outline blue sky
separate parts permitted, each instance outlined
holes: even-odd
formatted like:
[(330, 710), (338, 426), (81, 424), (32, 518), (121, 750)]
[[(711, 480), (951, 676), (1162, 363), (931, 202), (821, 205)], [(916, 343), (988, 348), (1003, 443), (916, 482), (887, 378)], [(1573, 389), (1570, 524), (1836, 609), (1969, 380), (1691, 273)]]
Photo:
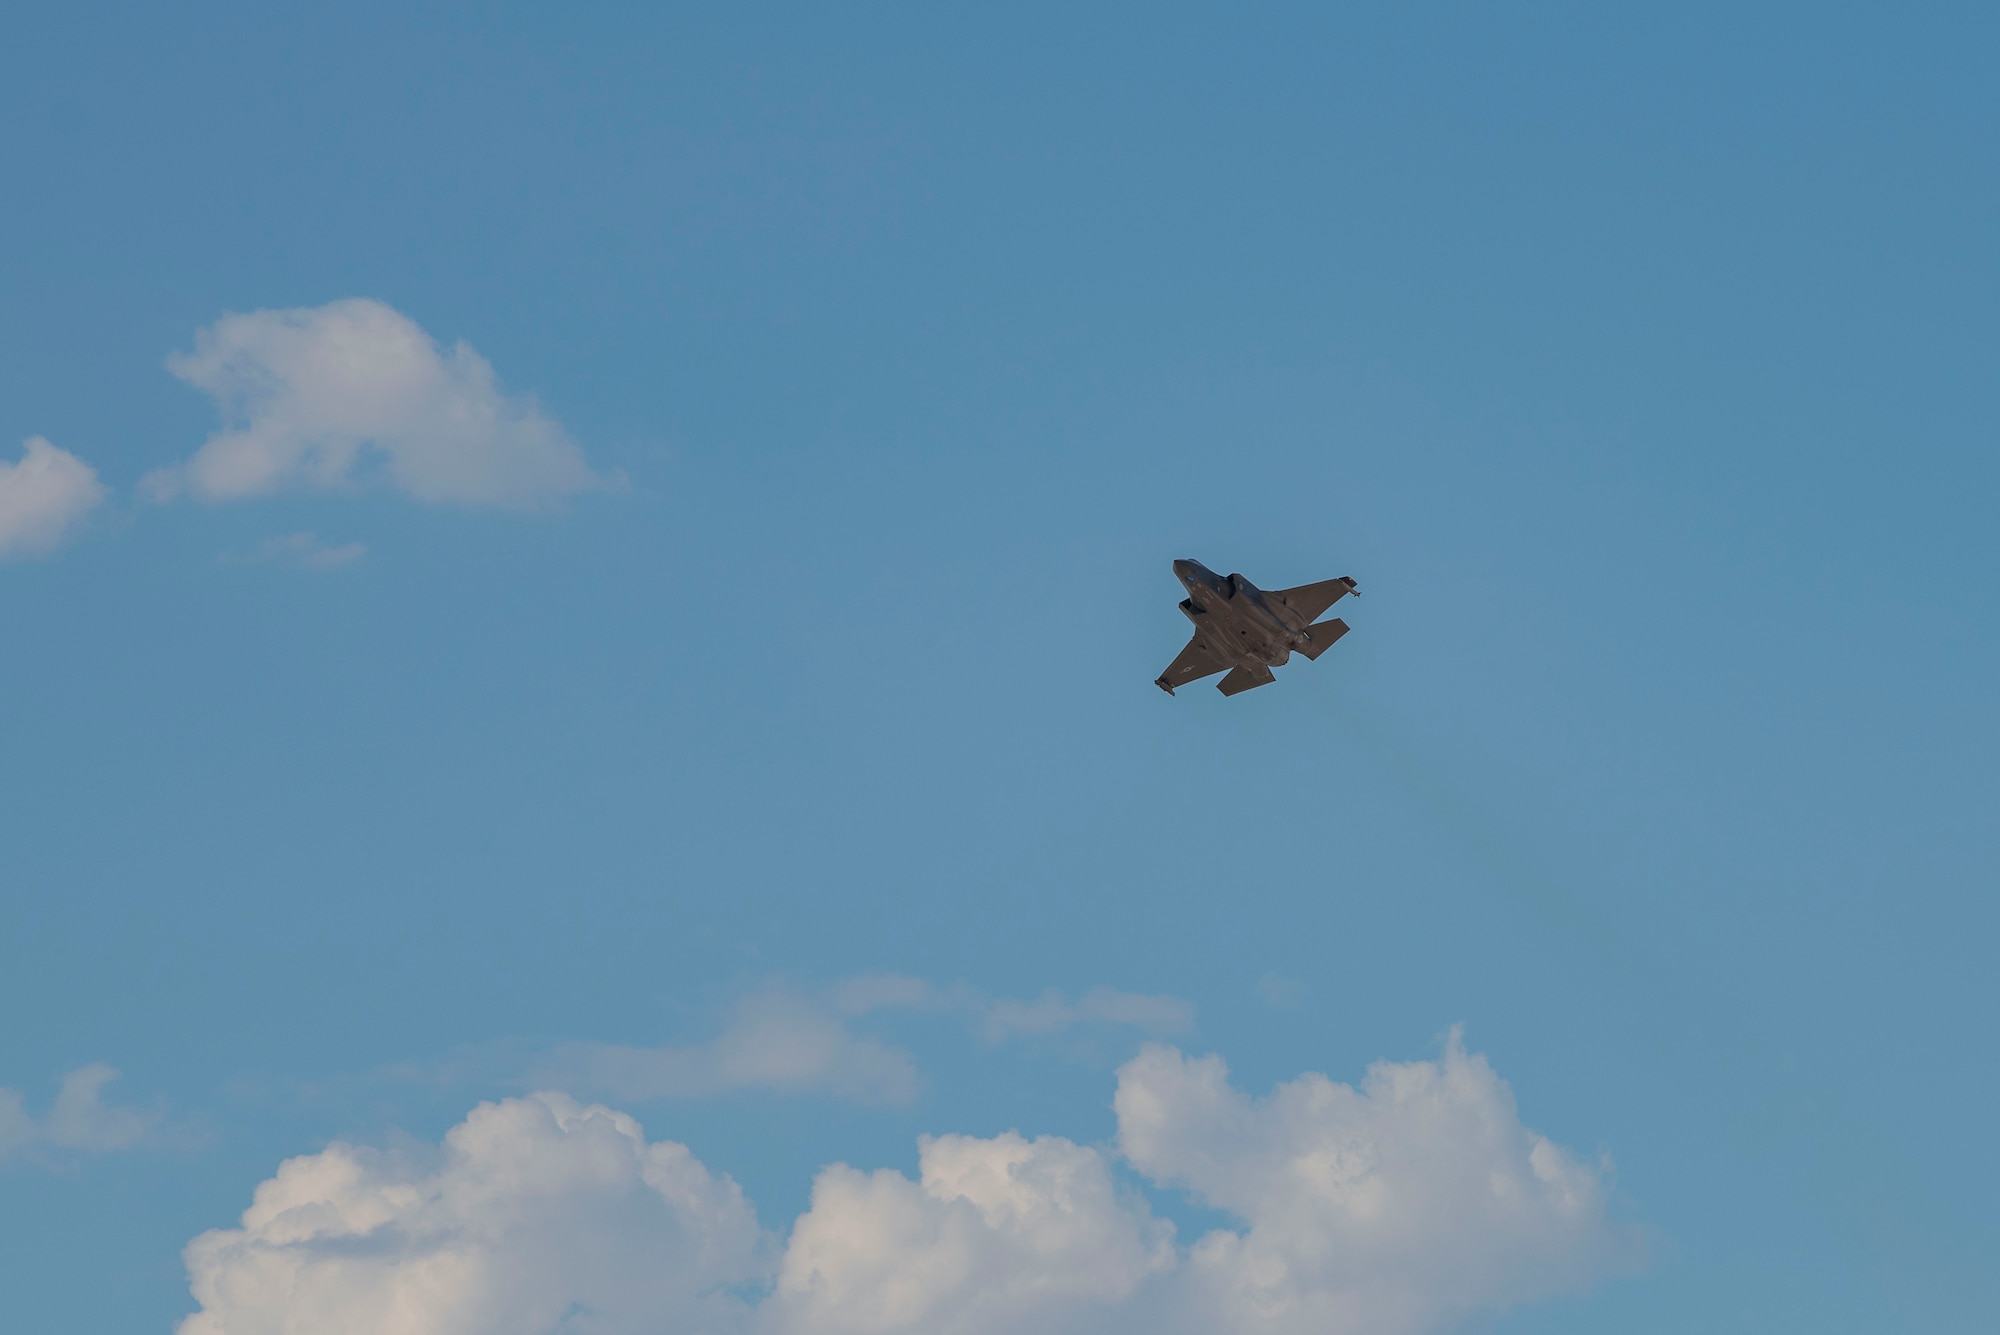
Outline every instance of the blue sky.
[[(1451, 1028), (1604, 1194), (1589, 1235), (1557, 1232), (1502, 1285), (1408, 1329), (1974, 1331), (1993, 1323), (1994, 1078), (1981, 1054), (1994, 1007), (1996, 390), (2000, 124), (1990, 86), (1995, 17), (1978, 6), (1012, 8), (994, 11), (359, 5), (324, 10), (74, 5), (17, 18), (0, 87), (0, 462), (33, 437), (89, 466), (61, 526), (1, 560), (0, 1081), (0, 1280), (20, 1329), (166, 1330), (195, 1309), (182, 1248), (237, 1221), (283, 1159), (352, 1145), (432, 1147), (479, 1104), (552, 1087), (621, 1109), (737, 1182), (781, 1248), (825, 1164), (919, 1174), (919, 1135), (1066, 1137), (1176, 1229), (1180, 1275), (1199, 1236), (1259, 1216), (1148, 1149), (1113, 1092), (1174, 1078), (1149, 1042), (1221, 1058), (1251, 1095), (1313, 1071), (1352, 1085), (1378, 1060), (1451, 1074)], [(507, 412), (538, 414), (587, 471), (518, 495), (406, 486), (396, 460), (459, 459), (426, 417), (336, 486), (170, 497), (148, 482), (232, 426), (184, 359), (231, 313), (323, 311), (350, 298), (485, 360)], [(1186, 637), (1169, 562), (1185, 555), (1275, 588), (1349, 573), (1365, 592), (1336, 651), (1240, 698), (1150, 686)], [(813, 1054), (789, 1076), (742, 1075), (762, 1015)], [(64, 1078), (103, 1062), (120, 1073), (75, 1118), (51, 1112)], [(619, 1049), (654, 1050), (652, 1085), (607, 1077)], [(1417, 1268), (1488, 1244), (1440, 1234)]]

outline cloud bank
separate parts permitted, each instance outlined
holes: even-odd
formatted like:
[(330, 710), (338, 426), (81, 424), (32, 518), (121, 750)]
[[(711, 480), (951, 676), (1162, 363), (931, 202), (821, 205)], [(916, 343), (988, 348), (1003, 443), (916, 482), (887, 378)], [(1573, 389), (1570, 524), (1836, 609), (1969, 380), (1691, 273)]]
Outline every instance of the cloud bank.
[[(1633, 1238), (1607, 1217), (1608, 1168), (1587, 1163), (1521, 1125), (1508, 1086), (1454, 1035), (1438, 1062), (1376, 1063), (1357, 1089), (1310, 1073), (1258, 1099), (1233, 1088), (1221, 1061), (1151, 1044), (1118, 1072), (1116, 1148), (1083, 1146), (1055, 1136), (924, 1137), (918, 1176), (832, 1164), (818, 1173), (809, 1207), (782, 1241), (761, 1229), (738, 1188), (673, 1141), (649, 1143), (631, 1117), (550, 1093), (479, 1106), (428, 1164), (341, 1144), (288, 1162), (258, 1190), (239, 1227), (201, 1235), (185, 1252), (198, 1312), (181, 1323), (180, 1335), (536, 1335), (555, 1330), (603, 1335), (666, 1331), (745, 1335), (1016, 1335), (1073, 1332), (1200, 1335), (1426, 1335), (1468, 1316), (1583, 1286), (1633, 1258)], [(1236, 1222), (1185, 1244), (1122, 1174), (1129, 1171), (1226, 1212)]]
[(355, 298), (316, 307), (228, 315), (197, 335), (194, 351), (168, 359), (170, 372), (213, 397), (227, 424), (183, 464), (148, 475), (141, 487), (156, 501), (186, 495), (205, 501), (229, 501), (294, 489), (343, 490), (378, 482), (425, 502), (530, 509), (605, 485), (561, 426), (528, 400), (504, 394), (489, 363), (463, 341), (444, 351), (415, 322), (381, 302)]
[(57, 545), (74, 523), (102, 501), (105, 493), (94, 470), (73, 454), (56, 447), (40, 436), (26, 439), (22, 459), (14, 463), (0, 463), (0, 558), (48, 551)]
[(17, 1090), (0, 1088), (0, 1159), (52, 1149), (97, 1152), (130, 1149), (144, 1142), (154, 1127), (154, 1118), (137, 1110), (109, 1105), (100, 1097), (104, 1087), (119, 1076), (117, 1071), (106, 1064), (91, 1064), (67, 1074), (52, 1105), (41, 1119), (27, 1112), (25, 1099)]

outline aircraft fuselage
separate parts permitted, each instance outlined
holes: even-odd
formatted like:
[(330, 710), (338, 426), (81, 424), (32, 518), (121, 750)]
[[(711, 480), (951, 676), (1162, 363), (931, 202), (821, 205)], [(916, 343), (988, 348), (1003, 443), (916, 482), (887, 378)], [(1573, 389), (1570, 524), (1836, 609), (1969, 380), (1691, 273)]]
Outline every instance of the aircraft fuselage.
[(1179, 607), (1225, 661), (1236, 664), (1254, 662), (1276, 667), (1287, 663), (1293, 650), (1307, 645), (1304, 622), (1288, 613), (1287, 609), (1272, 605), (1248, 579), (1238, 573), (1221, 577), (1195, 560), (1175, 560), (1173, 569), (1190, 596)]
[(1313, 620), (1343, 597), (1359, 591), (1349, 576), (1266, 592), (1238, 573), (1222, 577), (1196, 561), (1184, 559), (1173, 562), (1174, 573), (1188, 595), (1179, 606), (1195, 627), (1193, 637), (1154, 683), (1171, 695), (1176, 687), (1215, 673), (1226, 673), (1217, 686), (1224, 695), (1233, 695), (1275, 681), (1271, 668), (1285, 664), (1295, 650), (1314, 660), (1349, 630), (1345, 622), (1337, 618), (1318, 623)]

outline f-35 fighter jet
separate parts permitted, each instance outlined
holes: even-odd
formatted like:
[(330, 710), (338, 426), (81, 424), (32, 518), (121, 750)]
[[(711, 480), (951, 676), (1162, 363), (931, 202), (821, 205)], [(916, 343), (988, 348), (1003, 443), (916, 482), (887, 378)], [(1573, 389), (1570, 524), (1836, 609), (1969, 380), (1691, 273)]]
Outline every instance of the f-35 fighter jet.
[(1285, 664), (1294, 649), (1314, 660), (1350, 628), (1338, 618), (1314, 625), (1313, 620), (1345, 594), (1360, 594), (1353, 578), (1345, 577), (1273, 592), (1260, 591), (1239, 573), (1221, 577), (1194, 560), (1175, 560), (1172, 568), (1190, 596), (1178, 605), (1195, 626), (1194, 637), (1154, 683), (1172, 696), (1175, 687), (1229, 669), (1217, 687), (1225, 695), (1233, 695), (1275, 681), (1271, 667)]

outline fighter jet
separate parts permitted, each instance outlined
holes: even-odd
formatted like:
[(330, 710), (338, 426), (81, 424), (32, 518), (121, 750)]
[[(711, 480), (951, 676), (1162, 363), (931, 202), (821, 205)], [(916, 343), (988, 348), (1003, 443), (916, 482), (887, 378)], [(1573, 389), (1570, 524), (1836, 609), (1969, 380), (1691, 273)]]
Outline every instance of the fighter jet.
[(1260, 591), (1239, 573), (1220, 577), (1195, 560), (1175, 560), (1173, 570), (1190, 596), (1178, 606), (1195, 626), (1194, 637), (1154, 683), (1172, 696), (1175, 687), (1229, 669), (1217, 687), (1226, 697), (1275, 681), (1271, 668), (1286, 663), (1293, 649), (1314, 660), (1350, 629), (1340, 618), (1313, 625), (1313, 620), (1344, 595), (1360, 592), (1349, 576), (1273, 592)]

